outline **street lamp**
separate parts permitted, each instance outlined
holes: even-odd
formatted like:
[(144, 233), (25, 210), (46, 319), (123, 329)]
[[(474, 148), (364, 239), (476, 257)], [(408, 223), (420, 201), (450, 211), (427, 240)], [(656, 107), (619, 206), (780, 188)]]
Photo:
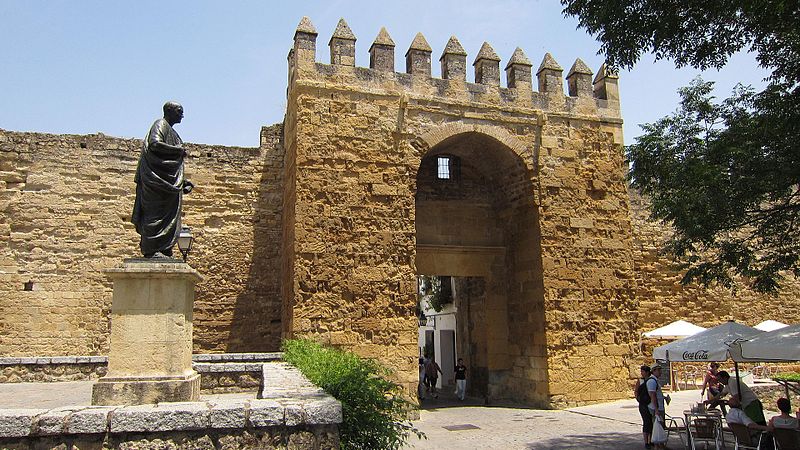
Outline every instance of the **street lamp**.
[(177, 243), (180, 251), (182, 253), (184, 262), (187, 262), (188, 255), (191, 250), (193, 243), (194, 239), (191, 233), (190, 228), (186, 226), (182, 226), (181, 230), (179, 234)]

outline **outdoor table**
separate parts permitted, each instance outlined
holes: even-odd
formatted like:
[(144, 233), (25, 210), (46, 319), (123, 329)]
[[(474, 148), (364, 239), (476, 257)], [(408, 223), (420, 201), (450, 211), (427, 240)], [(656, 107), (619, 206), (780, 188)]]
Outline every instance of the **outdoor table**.
[(687, 435), (687, 448), (691, 448), (691, 441), (692, 437), (690, 429), (692, 422), (692, 420), (698, 418), (715, 420), (719, 429), (723, 448), (727, 446), (726, 445), (723, 430), (723, 416), (721, 411), (714, 409), (708, 410), (708, 409), (702, 412), (689, 410), (684, 410), (683, 413), (685, 418), (685, 422)]

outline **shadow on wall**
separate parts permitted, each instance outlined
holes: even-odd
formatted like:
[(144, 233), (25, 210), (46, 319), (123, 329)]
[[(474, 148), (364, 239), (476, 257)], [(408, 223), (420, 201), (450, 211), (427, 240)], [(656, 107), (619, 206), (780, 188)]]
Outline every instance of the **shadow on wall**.
[(235, 301), (230, 334), (224, 351), (231, 352), (259, 352), (276, 351), (280, 350), (281, 334), (281, 308), (280, 285), (282, 219), (283, 171), (283, 124), (261, 128), (261, 143), (263, 163), (258, 183), (254, 190), (255, 196), (252, 207), (252, 239), (250, 243), (243, 238), (244, 248), (251, 248), (249, 258), (244, 259), (245, 266), (241, 269), (247, 271), (247, 275)]

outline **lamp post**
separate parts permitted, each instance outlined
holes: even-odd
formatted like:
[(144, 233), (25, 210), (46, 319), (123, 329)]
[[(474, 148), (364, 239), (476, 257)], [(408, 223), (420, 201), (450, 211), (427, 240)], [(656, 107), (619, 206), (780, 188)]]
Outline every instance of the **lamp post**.
[(183, 257), (183, 261), (186, 262), (188, 257), (188, 255), (191, 250), (193, 244), (194, 238), (191, 233), (190, 228), (186, 226), (182, 226), (181, 230), (179, 234), (177, 243), (180, 251)]

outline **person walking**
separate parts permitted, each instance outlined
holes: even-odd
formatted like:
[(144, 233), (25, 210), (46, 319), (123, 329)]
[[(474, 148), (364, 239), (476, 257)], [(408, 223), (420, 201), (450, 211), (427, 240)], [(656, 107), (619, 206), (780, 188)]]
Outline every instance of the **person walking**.
[(466, 377), (466, 373), (467, 367), (463, 363), (463, 358), (458, 358), (455, 368), (456, 394), (461, 402), (465, 397)]
[(436, 391), (436, 387), (438, 379), (438, 374), (442, 374), (441, 368), (434, 360), (433, 356), (431, 356), (425, 366), (425, 372), (427, 380), (428, 386), (428, 391), (433, 398), (438, 398), (438, 394)]

